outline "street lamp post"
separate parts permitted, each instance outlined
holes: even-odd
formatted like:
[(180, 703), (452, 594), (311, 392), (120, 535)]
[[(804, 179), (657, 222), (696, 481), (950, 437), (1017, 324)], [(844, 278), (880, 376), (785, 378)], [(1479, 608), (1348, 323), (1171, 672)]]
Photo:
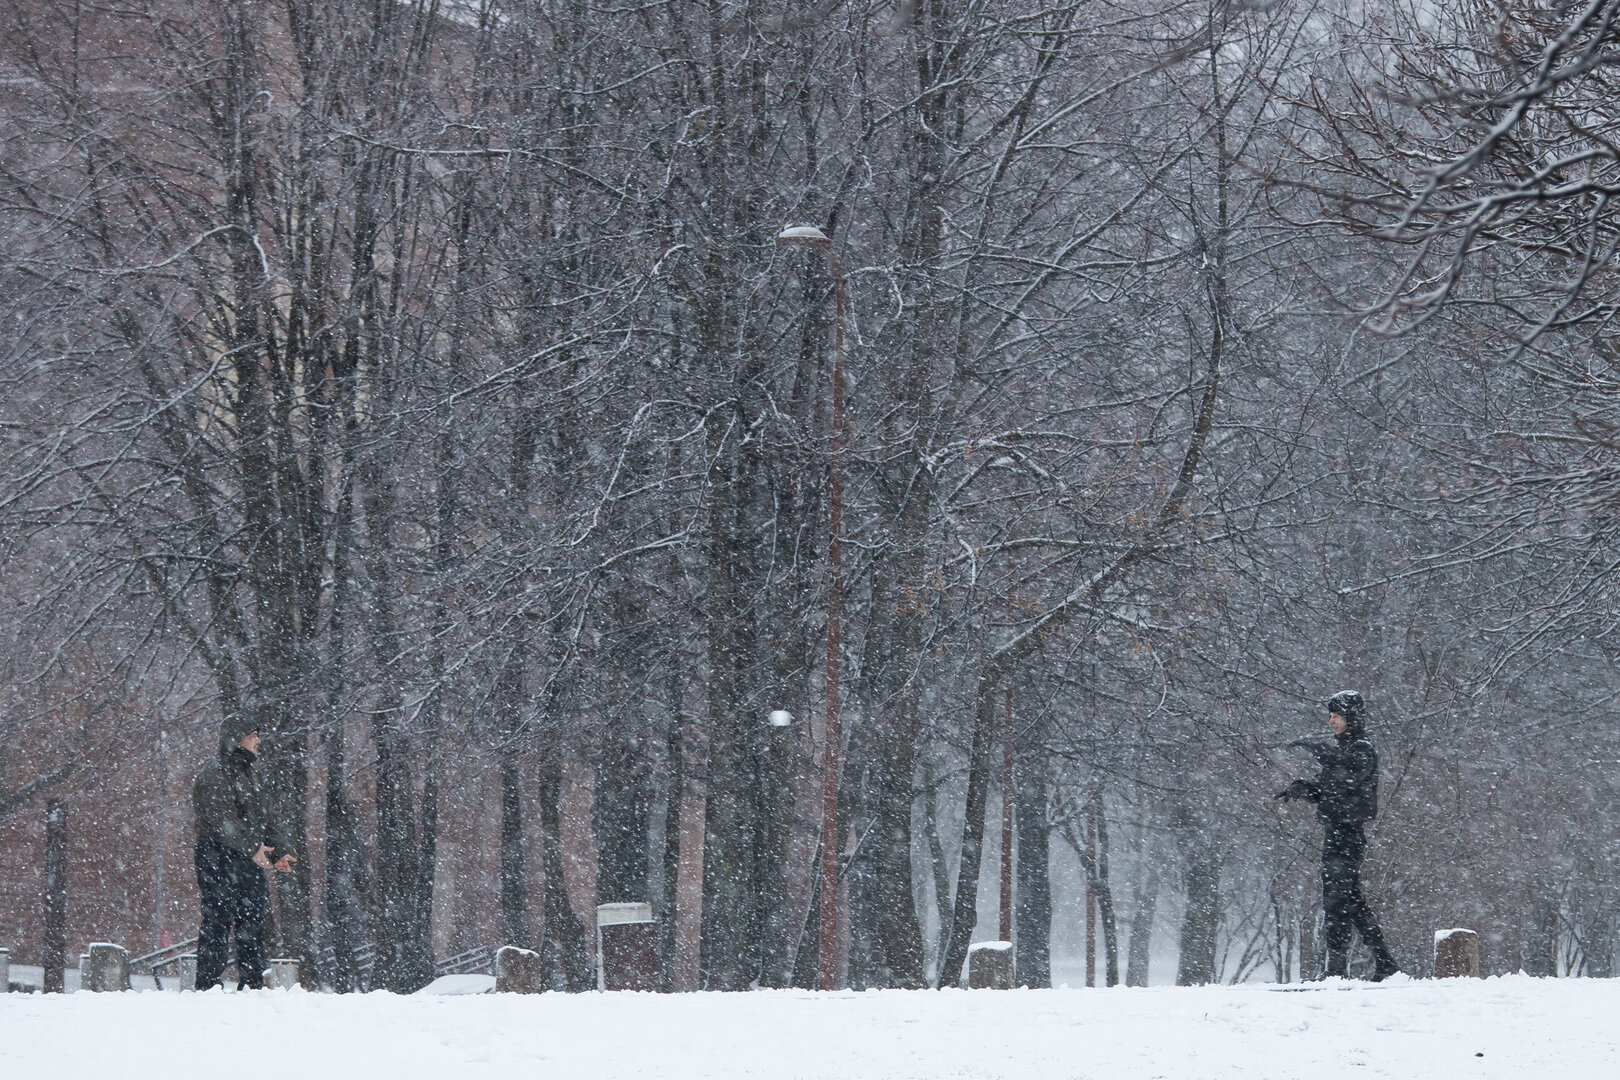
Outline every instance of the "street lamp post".
[(786, 227), (776, 238), (777, 246), (805, 246), (822, 253), (834, 282), (834, 333), (832, 411), (832, 452), (829, 482), (829, 505), (830, 521), (828, 619), (826, 673), (826, 710), (817, 983), (819, 990), (837, 990), (837, 948), (839, 855), (838, 802), (841, 739), (839, 716), (839, 675), (841, 612), (841, 501), (845, 443), (842, 362), (844, 342), (845, 280), (828, 236), (812, 225)]

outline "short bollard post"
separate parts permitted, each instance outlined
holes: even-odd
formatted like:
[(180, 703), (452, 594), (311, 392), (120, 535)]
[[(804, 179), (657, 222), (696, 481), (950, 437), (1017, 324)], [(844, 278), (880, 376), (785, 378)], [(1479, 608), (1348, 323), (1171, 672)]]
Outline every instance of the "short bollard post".
[(89, 953), (80, 953), (78, 959), (78, 984), (77, 989), (82, 992), (89, 991), (91, 982), (89, 957)]
[(299, 961), (295, 958), (272, 958), (269, 962), (267, 985), (272, 989), (289, 990), (299, 985)]
[(197, 964), (197, 958), (195, 953), (181, 954), (177, 959), (178, 979), (178, 985), (177, 989), (181, 992), (191, 992), (196, 990)]
[(973, 989), (1011, 989), (1014, 981), (1014, 963), (1011, 943), (1006, 941), (988, 941), (970, 945), (968, 956), (968, 988)]
[(1435, 976), (1439, 978), (1480, 977), (1479, 941), (1477, 933), (1464, 927), (1436, 931), (1434, 939), (1434, 954)]
[(544, 971), (540, 955), (535, 951), (509, 945), (500, 947), (495, 956), (496, 992), (526, 994), (541, 993), (545, 988)]
[(86, 988), (93, 992), (114, 992), (130, 990), (130, 966), (128, 952), (119, 945), (101, 942), (89, 944), (87, 958), (89, 973), (89, 984)]
[(0, 993), (9, 993), (10, 986), (9, 977), (10, 955), (9, 949), (0, 948)]
[(657, 926), (649, 903), (606, 903), (597, 906), (597, 989), (655, 991), (659, 988), (660, 976)]

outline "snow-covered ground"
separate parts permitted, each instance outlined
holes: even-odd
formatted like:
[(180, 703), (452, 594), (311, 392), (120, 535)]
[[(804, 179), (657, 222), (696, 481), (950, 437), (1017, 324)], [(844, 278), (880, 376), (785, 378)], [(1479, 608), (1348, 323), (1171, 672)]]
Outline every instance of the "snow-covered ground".
[(1538, 980), (1520, 976), (1485, 980), (1412, 981), (1289, 989), (1259, 986), (1096, 990), (696, 994), (328, 996), (293, 991), (0, 996), (0, 1070), (7, 1076), (108, 1076), (140, 1080), (249, 1068), (255, 1075), (420, 1078), (527, 1076), (605, 1080), (784, 1078), (887, 1080), (983, 1077), (1285, 1080), (1291, 1078), (1411, 1077), (1582, 1080), (1620, 1076), (1620, 980)]

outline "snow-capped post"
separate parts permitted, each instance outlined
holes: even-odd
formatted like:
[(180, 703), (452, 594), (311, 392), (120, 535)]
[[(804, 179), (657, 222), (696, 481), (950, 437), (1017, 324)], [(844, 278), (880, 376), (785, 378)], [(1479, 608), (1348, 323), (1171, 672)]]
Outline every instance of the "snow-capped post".
[(496, 989), (497, 993), (513, 993), (530, 994), (542, 992), (545, 988), (544, 966), (538, 953), (527, 949), (509, 945), (501, 947), (496, 953), (495, 960)]
[(272, 989), (289, 990), (299, 985), (299, 961), (295, 958), (272, 958), (269, 962), (266, 983)]
[[(128, 951), (116, 944), (103, 942), (89, 944), (84, 966), (81, 970), (81, 988), (93, 992), (122, 992), (130, 989), (130, 965)], [(88, 984), (83, 981), (86, 968), (88, 972)]]
[(661, 972), (658, 953), (658, 931), (650, 903), (601, 903), (596, 910), (596, 949), (598, 990), (627, 990), (656, 991), (659, 987)]
[(838, 983), (839, 932), (839, 863), (837, 815), (841, 738), (839, 719), (840, 608), (841, 600), (841, 512), (845, 434), (842, 362), (846, 300), (845, 278), (829, 237), (813, 224), (785, 227), (775, 239), (778, 247), (805, 246), (822, 253), (834, 282), (834, 336), (831, 407), (832, 449), (829, 471), (829, 572), (824, 755), (822, 845), (818, 942), (817, 989), (836, 990)]
[(0, 948), (0, 994), (9, 992), (10, 987), (9, 978), (10, 954), (9, 949)]
[(67, 955), (65, 931), (66, 917), (66, 846), (64, 810), (59, 799), (49, 799), (46, 812), (43, 951), (42, 962), (44, 968), (42, 989), (44, 993), (62, 993), (65, 989), (65, 968)]
[(1462, 927), (1436, 931), (1434, 937), (1434, 975), (1438, 978), (1480, 977), (1479, 942), (1477, 932)]
[(1014, 826), (1013, 810), (1014, 800), (1013, 790), (1014, 774), (1013, 763), (1012, 692), (1010, 684), (1005, 691), (1005, 706), (1003, 736), (1003, 772), (1001, 788), (1002, 806), (999, 912), (999, 939), (1006, 941), (1012, 941), (1013, 911), (1013, 848)]
[(1013, 954), (1011, 941), (985, 941), (970, 945), (968, 956), (968, 989), (1011, 989), (1013, 985)]

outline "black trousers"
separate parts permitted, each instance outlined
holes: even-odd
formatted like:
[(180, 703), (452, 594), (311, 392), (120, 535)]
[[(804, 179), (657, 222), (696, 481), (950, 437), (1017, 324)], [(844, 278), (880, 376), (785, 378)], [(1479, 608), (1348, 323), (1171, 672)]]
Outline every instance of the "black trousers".
[(1321, 863), (1321, 878), (1323, 890), (1324, 932), (1328, 954), (1326, 975), (1347, 975), (1349, 949), (1353, 931), (1359, 931), (1362, 939), (1374, 956), (1377, 969), (1384, 974), (1393, 973), (1396, 965), (1384, 941), (1378, 921), (1368, 905), (1361, 889), (1360, 872), (1365, 857), (1366, 839), (1361, 824), (1327, 825)]
[(202, 920), (197, 951), (196, 990), (206, 990), (219, 985), (234, 940), (239, 988), (262, 989), (265, 966), (264, 932), (268, 908), (268, 893), (263, 871), (249, 857), (208, 839), (198, 839), (195, 849), (196, 869), (201, 898)]

